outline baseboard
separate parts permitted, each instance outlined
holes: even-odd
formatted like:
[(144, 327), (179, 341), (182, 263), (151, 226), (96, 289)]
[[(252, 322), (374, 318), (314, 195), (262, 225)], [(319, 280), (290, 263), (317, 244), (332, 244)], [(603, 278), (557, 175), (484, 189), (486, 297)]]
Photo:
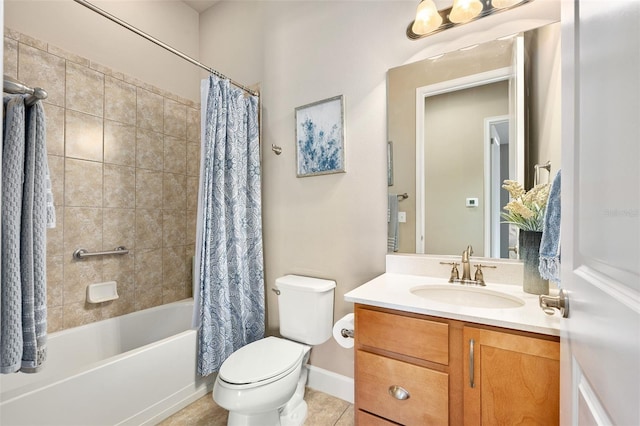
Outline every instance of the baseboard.
[(334, 372), (310, 365), (309, 366), (308, 387), (314, 389), (341, 399), (353, 404), (354, 402), (354, 379)]

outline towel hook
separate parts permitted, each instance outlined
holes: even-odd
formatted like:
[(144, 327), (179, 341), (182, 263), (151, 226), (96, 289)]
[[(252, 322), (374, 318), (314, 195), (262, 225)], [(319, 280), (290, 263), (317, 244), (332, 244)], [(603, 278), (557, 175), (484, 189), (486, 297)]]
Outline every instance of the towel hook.
[(274, 144), (272, 144), (272, 150), (276, 155), (280, 155), (282, 153), (282, 149), (281, 147)]
[(539, 175), (540, 169), (546, 169), (548, 173), (550, 173), (551, 163), (549, 160), (544, 164), (535, 164), (534, 167), (534, 186), (536, 186), (539, 182)]

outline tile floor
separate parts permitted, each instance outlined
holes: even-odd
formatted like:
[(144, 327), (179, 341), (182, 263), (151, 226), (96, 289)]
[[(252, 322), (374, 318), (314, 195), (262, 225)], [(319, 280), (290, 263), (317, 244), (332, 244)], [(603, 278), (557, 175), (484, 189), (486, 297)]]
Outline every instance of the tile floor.
[[(308, 415), (304, 426), (354, 426), (354, 420), (353, 405), (345, 401), (315, 390), (307, 388), (305, 395), (305, 400), (308, 405)], [(209, 393), (182, 410), (176, 413), (159, 424), (159, 426), (225, 426), (227, 421), (227, 411), (216, 405)]]

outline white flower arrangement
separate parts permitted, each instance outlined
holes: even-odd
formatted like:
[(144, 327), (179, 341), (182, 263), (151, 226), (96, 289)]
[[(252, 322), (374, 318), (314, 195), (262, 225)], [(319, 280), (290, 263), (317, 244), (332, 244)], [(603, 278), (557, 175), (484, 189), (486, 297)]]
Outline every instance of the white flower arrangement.
[(526, 192), (519, 182), (511, 180), (505, 180), (502, 187), (508, 191), (511, 197), (511, 201), (504, 207), (505, 212), (502, 213), (503, 223), (507, 223), (512, 224), (525, 231), (536, 231), (541, 232), (543, 228), (543, 224), (544, 216), (549, 194), (550, 184), (540, 184)]

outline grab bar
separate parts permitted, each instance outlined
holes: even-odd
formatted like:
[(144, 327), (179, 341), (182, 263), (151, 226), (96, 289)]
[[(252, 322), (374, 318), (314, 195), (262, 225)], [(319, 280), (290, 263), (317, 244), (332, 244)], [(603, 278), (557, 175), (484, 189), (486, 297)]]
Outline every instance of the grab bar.
[(80, 248), (73, 252), (73, 258), (79, 260), (85, 259), (85, 258), (94, 256), (115, 255), (124, 255), (129, 253), (129, 251), (125, 246), (120, 246), (112, 251), (89, 252), (85, 249)]

